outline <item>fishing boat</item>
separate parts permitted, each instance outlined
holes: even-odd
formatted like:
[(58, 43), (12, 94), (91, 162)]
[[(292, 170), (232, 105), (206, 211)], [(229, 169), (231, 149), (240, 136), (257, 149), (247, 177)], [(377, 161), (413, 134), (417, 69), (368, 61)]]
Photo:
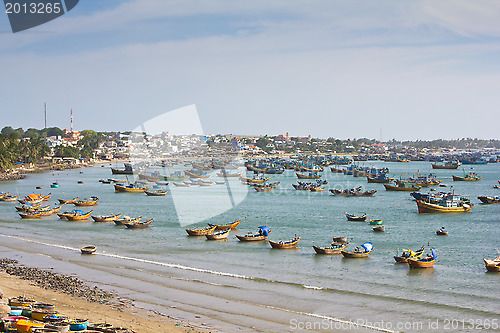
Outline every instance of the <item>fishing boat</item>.
[(390, 178), (387, 174), (383, 173), (375, 175), (368, 175), (366, 176), (368, 183), (388, 183), (394, 179), (392, 178)]
[(291, 184), (292, 186), (295, 190), (304, 191), (309, 191), (311, 187), (311, 186), (309, 183), (308, 185), (304, 184)]
[(50, 188), (58, 188), (59, 186), (60, 185), (54, 183), (50, 185)]
[(382, 220), (380, 219), (376, 219), (374, 220), (370, 219), (369, 224), (372, 225), (382, 225)]
[(215, 184), (215, 181), (204, 181), (200, 179), (197, 183), (198, 185), (203, 187), (203, 186), (207, 187), (205, 186), (211, 186)]
[(322, 188), (318, 186), (311, 186), (310, 189), (311, 192), (321, 192), (325, 190), (325, 188)]
[(89, 323), (89, 320), (87, 319), (74, 319), (70, 321), (69, 320), (70, 327), (70, 331), (79, 331), (86, 330)]
[(119, 218), (120, 218), (122, 214), (120, 213), (121, 214), (117, 214), (103, 215), (91, 216), (95, 223), (96, 222), (113, 222)]
[(149, 189), (148, 187), (143, 186), (136, 184), (123, 185), (121, 184), (114, 184), (115, 192), (121, 192), (138, 193), (142, 193)]
[(213, 226), (215, 226), (217, 231), (218, 230), (233, 229), (237, 227), (241, 222), (242, 220), (240, 219), (228, 224), (219, 225), (209, 224), (208, 225), (212, 227)]
[(40, 218), (42, 214), (42, 212), (18, 212), (21, 218), (26, 219), (33, 219)]
[(260, 226), (258, 231), (257, 233), (253, 233), (249, 232), (245, 235), (236, 235), (236, 236), (239, 240), (243, 242), (262, 241), (266, 239), (271, 231), (267, 226)]
[(430, 201), (418, 200), (416, 201), (419, 213), (445, 213), (464, 212), (469, 212), (474, 205), (466, 202), (452, 195), (450, 195), (440, 199), (437, 201)]
[(75, 202), (74, 203), (75, 206), (92, 206), (96, 205), (99, 200), (99, 198), (95, 196), (93, 196), (89, 198), (84, 200), (78, 200)]
[(23, 295), (24, 296), (13, 297), (8, 299), (8, 305), (12, 307), (29, 307), (35, 304), (36, 302), (36, 300), (32, 298), (27, 297)]
[(183, 182), (185, 183), (172, 182), (175, 186), (180, 187), (190, 187), (191, 185), (191, 183), (189, 183)]
[(80, 249), (82, 254), (94, 254), (96, 251), (96, 246), (92, 245), (87, 246), (83, 247)]
[(272, 248), (275, 249), (291, 249), (296, 248), (301, 237), (299, 236), (295, 236), (293, 239), (285, 241), (272, 241), (270, 240), (268, 241)]
[(120, 218), (114, 220), (115, 225), (123, 225), (127, 223), (131, 223), (138, 222), (142, 219), (142, 216), (141, 216), (134, 218), (133, 218), (129, 216), (124, 216)]
[(15, 207), (17, 211), (24, 212), (31, 212), (39, 210), (48, 209), (51, 207), (49, 205), (42, 207), (41, 208), (41, 203), (36, 203), (38, 204), (24, 204), (21, 206), (17, 206)]
[(444, 236), (448, 235), (448, 231), (444, 228), (446, 227), (443, 227), (437, 230), (436, 231), (436, 235), (439, 235)]
[(416, 191), (420, 190), (423, 186), (416, 185), (408, 182), (402, 181), (396, 181), (395, 183), (391, 184), (383, 184), (386, 190), (389, 191)]
[(190, 229), (185, 229), (189, 236), (203, 236), (207, 234), (213, 233), (216, 228), (216, 226), (208, 226), (206, 227)]
[(207, 240), (220, 240), (227, 239), (228, 235), (229, 235), (230, 229), (223, 229), (225, 230), (221, 230), (215, 231), (209, 234), (205, 234)]
[(13, 332), (34, 332), (35, 327), (36, 328), (43, 328), (46, 324), (36, 321), (24, 319), (21, 319), (16, 321), (11, 325), (14, 326), (17, 330)]
[[(165, 176), (163, 180), (168, 181), (181, 181), (185, 179), (186, 179), (187, 175), (177, 171), (173, 173), (168, 176)], [(199, 177), (198, 175), (197, 177)]]
[(10, 193), (8, 192), (0, 192), (0, 199), (1, 199), (8, 195)]
[(133, 222), (123, 223), (127, 228), (131, 229), (135, 229), (146, 228), (150, 226), (154, 219), (153, 218), (149, 219), (149, 220), (141, 222), (142, 221)]
[(51, 195), (51, 193), (48, 193), (48, 194), (44, 196), (41, 194), (31, 194), (27, 196), (25, 196), (23, 200), (18, 200), (21, 204), (30, 203), (38, 203), (43, 201), (47, 201), (50, 199)]
[(124, 169), (111, 168), (112, 175), (113, 174), (119, 174), (132, 175), (134, 172), (133, 168), (131, 164), (125, 163), (124, 165)]
[(311, 172), (307, 174), (304, 174), (296, 172), (298, 179), (318, 179), (323, 176), (317, 172)]
[(75, 197), (77, 198), (69, 199), (58, 199), (59, 203), (62, 204), (72, 204), (76, 203), (79, 199), (79, 197)]
[(163, 190), (159, 189), (157, 190), (149, 190), (145, 191), (146, 195), (151, 196), (165, 196), (168, 191), (167, 190)]
[(369, 256), (373, 249), (373, 244), (369, 242), (367, 242), (362, 244), (358, 247), (356, 247), (354, 251), (344, 251), (346, 250), (341, 251), (342, 255), (346, 258), (365, 258)]
[(500, 196), (491, 197), (487, 196), (479, 196), (478, 198), (482, 203), (487, 204), (496, 204), (500, 203)]
[(319, 247), (313, 244), (313, 248), (317, 254), (331, 255), (336, 254), (341, 254), (341, 250), (342, 251), (347, 247), (348, 243), (343, 243), (339, 244), (336, 244), (329, 247)]
[(345, 211), (345, 215), (348, 221), (357, 221), (362, 222), (366, 221), (367, 217), (366, 213), (364, 213), (361, 215), (356, 215), (350, 214), (346, 212)]
[(41, 210), (37, 210), (34, 212), (40, 212), (41, 214), (41, 216), (50, 216), (50, 215), (58, 213), (61, 210), (62, 206), (61, 204), (60, 206), (52, 208)]
[(332, 241), (334, 242), (331, 244), (338, 243), (346, 243), (348, 242), (348, 238), (343, 236), (333, 236)]
[(408, 263), (408, 258), (418, 259), (422, 257), (425, 248), (423, 245), (419, 250), (415, 251), (413, 251), (409, 249), (405, 249), (401, 250), (403, 251), (401, 255), (399, 255), (399, 248), (397, 251), (396, 257), (395, 255), (394, 258), (397, 263)]
[(475, 172), (470, 172), (466, 174), (465, 175), (465, 170), (464, 172), (464, 176), (460, 176), (452, 175), (453, 181), (478, 181), (483, 177), (478, 176)]
[(500, 256), (498, 256), (498, 257), (492, 260), (490, 259), (483, 259), (486, 268), (488, 272), (500, 272)]
[(379, 225), (374, 227), (371, 229), (375, 232), (385, 232), (386, 227), (382, 225)]
[(431, 165), (433, 169), (456, 169), (461, 165), (460, 162), (456, 161), (450, 161), (443, 164), (432, 163)]
[(18, 199), (20, 195), (15, 196), (8, 194), (6, 195), (1, 198), (0, 197), (0, 201), (7, 202), (13, 202), (17, 200)]
[(65, 215), (66, 219), (70, 220), (71, 221), (76, 221), (87, 220), (91, 215), (93, 211), (92, 210), (86, 213), (80, 210), (74, 210), (76, 211), (72, 214), (69, 214)]
[(242, 172), (233, 173), (229, 173), (225, 170), (224, 169), (219, 173), (217, 173), (217, 176), (220, 177), (240, 177), (242, 173)]
[(359, 197), (370, 197), (374, 195), (377, 191), (376, 190), (362, 191), (362, 187), (361, 186), (354, 189), (344, 189), (346, 190), (330, 189), (329, 191), (336, 196)]
[(267, 182), (270, 178), (269, 177), (259, 176), (255, 176), (257, 177), (250, 178), (244, 177), (240, 177), (241, 182), (244, 184), (256, 184), (263, 183)]
[(437, 253), (435, 249), (431, 249), (431, 254), (426, 256), (427, 257), (413, 258), (408, 258), (408, 263), (410, 268), (428, 268), (433, 267), (437, 258)]

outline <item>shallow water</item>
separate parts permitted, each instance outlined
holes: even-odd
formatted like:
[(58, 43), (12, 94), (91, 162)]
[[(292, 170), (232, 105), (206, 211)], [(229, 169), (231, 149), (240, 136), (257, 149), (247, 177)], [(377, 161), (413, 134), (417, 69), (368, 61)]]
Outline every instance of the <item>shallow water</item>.
[[(335, 197), (326, 192), (294, 191), (291, 185), (296, 181), (295, 173), (288, 170), (282, 175), (271, 175), (271, 180), (281, 182), (278, 188), (266, 194), (251, 190), (243, 201), (231, 209), (195, 225), (202, 226), (208, 223), (227, 223), (243, 218), (238, 230), (232, 231), (228, 241), (209, 242), (204, 238), (188, 237), (179, 223), (176, 209), (180, 200), (191, 203), (193, 216), (210, 206), (226, 207), (228, 203), (220, 203), (228, 187), (241, 198), (247, 190), (237, 179), (228, 179), (228, 186), (171, 189), (166, 197), (148, 197), (144, 194), (114, 193), (113, 186), (99, 183), (100, 178), (125, 178), (111, 175), (109, 168), (95, 167), (49, 174), (34, 174), (21, 181), (0, 183), (0, 191), (25, 194), (32, 193), (37, 185), (43, 185), (42, 193), (53, 192), (51, 203), (61, 198), (100, 196), (99, 204), (93, 208), (95, 214), (119, 213), (155, 219), (150, 229), (130, 230), (107, 223), (70, 222), (51, 217), (35, 220), (21, 220), (15, 211), (13, 203), (0, 203), (0, 243), (6, 251), (15, 250), (17, 255), (38, 265), (51, 265), (60, 271), (82, 275), (86, 279), (126, 294), (143, 306), (195, 321), (194, 313), (201, 314), (204, 322), (223, 330), (260, 331), (296, 331), (300, 328), (313, 328), (318, 331), (336, 328), (350, 330), (353, 321), (366, 329), (384, 328), (388, 331), (433, 331), (436, 324), (440, 330), (468, 331), (480, 328), (494, 328), (500, 314), (500, 274), (486, 273), (482, 259), (497, 256), (500, 216), (500, 205), (480, 205), (477, 195), (500, 195), (500, 190), (492, 188), (500, 178), (500, 164), (472, 166), (483, 178), (477, 182), (452, 182), (451, 174), (461, 174), (463, 170), (432, 170), (457, 193), (469, 196), (475, 205), (469, 214), (418, 214), (416, 205), (407, 192), (386, 192), (382, 184), (367, 184), (366, 179), (324, 172), (329, 188), (352, 188), (360, 185), (378, 191), (374, 197), (362, 198)], [(312, 245), (327, 246), (334, 235), (350, 236), (352, 246), (371, 241), (375, 249), (368, 259), (345, 259), (340, 256), (315, 256)], [(393, 256), (398, 248), (417, 248), (428, 245), (437, 249), (439, 257), (434, 269), (411, 270), (405, 265), (394, 264)], [(265, 224), (271, 227), (271, 240), (288, 240), (296, 234), (302, 236), (297, 250), (272, 250), (267, 242), (239, 243), (233, 234), (250, 232)], [(364, 162), (368, 165), (389, 167), (393, 176), (410, 176), (419, 171), (424, 174), (430, 172), (430, 162), (393, 163)], [(347, 222), (344, 215), (346, 211), (351, 213), (366, 212), (370, 218), (383, 218), (386, 233), (374, 233), (369, 223)], [(97, 245), (100, 256), (81, 256), (78, 249), (87, 244)], [(434, 235), (444, 225), (451, 234), (446, 237)], [(57, 180), (59, 189), (49, 189), (49, 184)]]

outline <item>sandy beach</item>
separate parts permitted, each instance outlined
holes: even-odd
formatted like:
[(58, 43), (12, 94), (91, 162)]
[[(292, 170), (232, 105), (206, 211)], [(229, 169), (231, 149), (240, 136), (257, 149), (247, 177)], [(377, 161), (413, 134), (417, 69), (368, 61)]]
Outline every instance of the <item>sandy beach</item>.
[(24, 295), (40, 302), (54, 304), (56, 309), (63, 315), (73, 318), (88, 318), (91, 323), (109, 323), (117, 327), (123, 327), (131, 329), (137, 332), (151, 333), (164, 332), (172, 333), (185, 332), (209, 332), (199, 327), (195, 327), (191, 324), (129, 305), (124, 310), (116, 310), (109, 306), (94, 302), (89, 302), (84, 299), (75, 297), (59, 292), (52, 290), (48, 290), (35, 285), (32, 281), (25, 280), (15, 276), (7, 274), (5, 271), (0, 270), (0, 286), (3, 293), (3, 298), (0, 302), (3, 306), (0, 309), (0, 317), (4, 317), (8, 314), (2, 310), (7, 307), (3, 303), (8, 303), (9, 298)]

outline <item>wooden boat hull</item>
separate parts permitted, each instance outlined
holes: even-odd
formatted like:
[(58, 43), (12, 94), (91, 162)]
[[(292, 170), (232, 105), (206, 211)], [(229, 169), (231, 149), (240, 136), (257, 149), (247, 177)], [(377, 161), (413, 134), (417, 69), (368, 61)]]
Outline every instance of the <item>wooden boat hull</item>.
[(119, 218), (123, 214), (117, 214), (117, 215), (99, 216), (91, 216), (94, 221), (97, 222), (113, 222)]
[(68, 220), (73, 221), (87, 220), (91, 215), (93, 211), (88, 211), (90, 212), (81, 215), (73, 214), (74, 215), (69, 215), (69, 214), (65, 216)]
[(0, 201), (7, 202), (12, 202), (16, 201), (19, 197), (19, 195), (15, 196), (11, 196), (8, 195), (4, 196), (4, 197), (0, 199)]
[(215, 232), (208, 234), (205, 235), (208, 241), (209, 240), (222, 240), (227, 239), (230, 231), (230, 229), (225, 229), (227, 230), (222, 230), (218, 232)]
[(386, 190), (389, 191), (417, 191), (421, 189), (423, 187), (421, 186), (399, 186), (388, 184), (383, 184)]
[(500, 272), (500, 261), (493, 260), (487, 259), (483, 259), (485, 264), (485, 266), (488, 272)]
[(148, 228), (153, 221), (153, 219), (151, 219), (143, 222), (137, 221), (138, 222), (122, 223), (129, 229), (137, 229)]
[(275, 187), (254, 187), (254, 189), (258, 192), (269, 192)]
[(185, 229), (189, 236), (204, 236), (213, 232), (216, 228), (216, 226), (210, 226), (212, 227), (201, 228), (189, 229)]
[(112, 175), (113, 174), (129, 175), (133, 175), (133, 170), (122, 170), (114, 168), (111, 168)]
[(277, 242), (269, 240), (270, 241), (268, 241), (272, 248), (275, 249), (291, 249), (296, 248), (300, 239), (300, 236), (288, 241), (284, 241), (286, 242), (280, 241)]
[(242, 173), (243, 172), (240, 172), (232, 174), (224, 173), (217, 173), (217, 176), (226, 178), (230, 177), (228, 178), (235, 177), (240, 177)]
[(62, 204), (72, 204), (76, 203), (79, 199), (79, 197), (75, 197), (77, 198), (67, 200), (63, 199), (58, 199), (59, 203)]
[(149, 189), (145, 187), (141, 187), (133, 188), (124, 186), (119, 184), (114, 184), (115, 192), (119, 192), (138, 193), (144, 193), (144, 192)]
[(36, 219), (41, 218), (41, 212), (35, 213), (25, 213), (19, 212), (20, 217), (24, 219)]
[(371, 229), (375, 232), (385, 232), (385, 226), (376, 226)]
[(385, 184), (383, 183), (388, 183), (392, 180), (388, 178), (386, 179), (381, 179), (373, 178), (367, 175), (366, 178), (367, 178), (367, 182), (370, 183), (380, 183)]
[(370, 220), (369, 223), (371, 225), (380, 225), (384, 222), (381, 220)]
[(310, 187), (310, 191), (313, 192), (321, 192), (325, 190), (325, 188), (315, 187)]
[(96, 205), (99, 200), (100, 199), (96, 197), (92, 197), (90, 200), (86, 200), (78, 201), (74, 202), (74, 205), (77, 206), (92, 206)]
[(448, 231), (437, 230), (436, 233), (436, 235), (444, 236), (448, 235)]
[(146, 195), (151, 196), (165, 196), (168, 191), (145, 191)]
[(218, 230), (233, 229), (237, 227), (241, 222), (243, 220), (238, 220), (229, 224), (221, 225), (217, 225), (209, 224), (209, 226), (215, 226), (217, 231)]
[(367, 218), (366, 214), (362, 216), (356, 216), (346, 213), (345, 214), (345, 215), (348, 221), (365, 222)]
[(409, 258), (408, 261), (410, 268), (429, 268), (434, 266), (435, 262), (435, 260), (424, 261), (422, 260), (415, 259)]
[(94, 246), (86, 246), (81, 248), (81, 253), (84, 254), (94, 254), (96, 251), (96, 247)]
[(408, 263), (408, 257), (396, 256), (394, 256), (395, 261), (398, 263)]
[(346, 258), (364, 258), (368, 257), (371, 252), (355, 252), (341, 251), (341, 254)]
[(453, 181), (478, 181), (483, 177), (476, 177), (472, 178), (468, 177), (464, 177), (452, 175)]
[(418, 212), (421, 213), (455, 213), (466, 212), (470, 211), (473, 206), (472, 204), (464, 206), (458, 207), (442, 207), (438, 205), (430, 203), (425, 202), (420, 200), (417, 200)]
[(115, 225), (125, 225), (127, 223), (139, 222), (141, 220), (142, 216), (135, 218), (117, 219), (114, 221)]
[(307, 175), (299, 173), (296, 173), (296, 174), (299, 180), (300, 179), (317, 179), (321, 178), (322, 175), (319, 174), (315, 175)]
[(456, 169), (460, 166), (459, 164), (453, 165), (445, 165), (431, 164), (433, 169)]
[(262, 241), (267, 240), (265, 239), (269, 236), (261, 235), (236, 235), (236, 236), (240, 241), (245, 242)]
[(346, 248), (347, 244), (347, 243), (341, 246), (337, 247), (320, 247), (313, 245), (313, 248), (317, 254), (331, 255), (336, 254), (341, 254), (341, 250), (342, 251)]
[(487, 204), (499, 204), (500, 202), (500, 197), (493, 197), (479, 196), (478, 198), (482, 203)]

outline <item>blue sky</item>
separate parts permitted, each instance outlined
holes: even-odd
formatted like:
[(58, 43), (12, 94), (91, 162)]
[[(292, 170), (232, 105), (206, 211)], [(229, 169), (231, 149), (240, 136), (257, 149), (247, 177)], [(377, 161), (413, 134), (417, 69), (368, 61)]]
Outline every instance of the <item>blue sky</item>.
[(0, 111), (2, 115), (0, 126), (43, 127), (43, 103), (48, 102), (48, 126), (69, 127), (69, 110), (73, 108), (75, 129), (130, 130), (152, 118), (168, 111), (195, 104), (205, 133), (262, 134), (274, 135), (288, 132), (294, 136), (353, 138), (365, 137), (389, 139), (422, 139), (474, 137), (499, 139), (500, 101), (500, 2), (496, 1), (355, 1), (316, 0), (310, 1), (277, 0), (273, 1), (196, 0), (190, 1), (144, 0), (84, 1), (61, 18), (24, 32), (11, 34), (6, 14), (0, 13)]

